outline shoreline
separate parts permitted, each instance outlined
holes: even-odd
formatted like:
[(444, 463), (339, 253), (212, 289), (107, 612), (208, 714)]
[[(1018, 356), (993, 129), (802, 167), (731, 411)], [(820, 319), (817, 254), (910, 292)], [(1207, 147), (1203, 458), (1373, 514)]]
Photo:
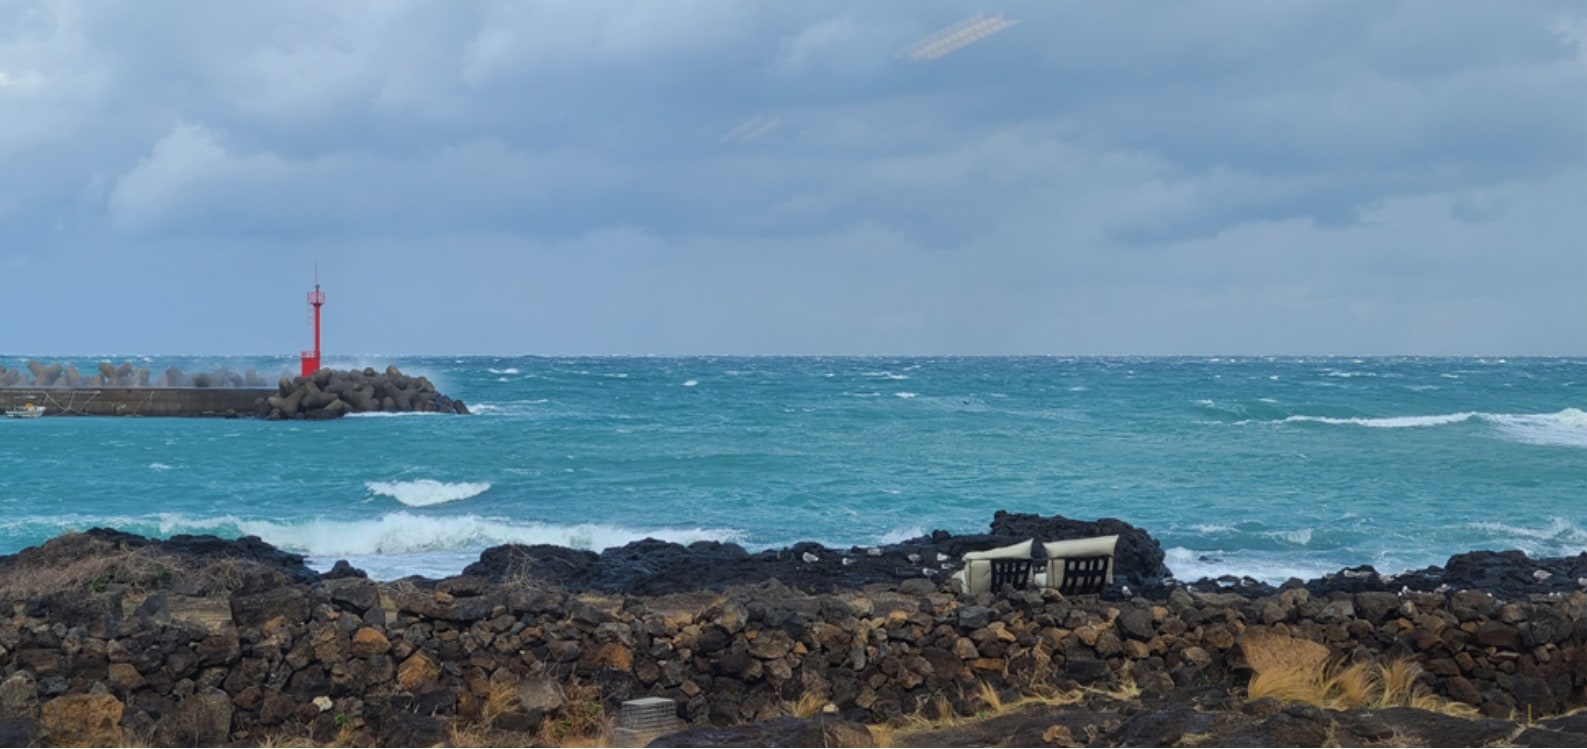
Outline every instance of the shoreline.
[[(345, 563), (323, 574), (256, 538), (175, 537), (161, 542), (106, 529), (64, 536), (0, 559), (0, 589), (11, 603), (11, 617), (0, 617), (0, 733), (22, 743), (97, 744), (521, 745), (613, 743), (625, 700), (660, 696), (674, 708), (670, 745), (811, 745), (846, 731), (851, 745), (1139, 745), (1380, 743), (1391, 734), (1431, 745), (1489, 744), (1586, 739), (1587, 661), (1587, 556), (1533, 560), (1515, 551), (1456, 554), (1446, 567), (1386, 578), (1364, 567), (1278, 588), (1240, 579), (1180, 582), (1158, 577), (1162, 552), (1145, 532), (1122, 523), (998, 513), (984, 536), (933, 534), (849, 557), (810, 543), (754, 555), (726, 544), (639, 542), (597, 553), (553, 547), (494, 547), (460, 575), (375, 582)], [(1118, 531), (1116, 583), (1098, 596), (1063, 597), (1050, 589), (957, 594), (909, 555), (954, 555), (1018, 539)], [(1399, 675), (1398, 703), (1381, 692), (1352, 704), (1271, 695), (1263, 653), (1311, 653), (1296, 673), (1305, 680), (1337, 679), (1346, 663)]]

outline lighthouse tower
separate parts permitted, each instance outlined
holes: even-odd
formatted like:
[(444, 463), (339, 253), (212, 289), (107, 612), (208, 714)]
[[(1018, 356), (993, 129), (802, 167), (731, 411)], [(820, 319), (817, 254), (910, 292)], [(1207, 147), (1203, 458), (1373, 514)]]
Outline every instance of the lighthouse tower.
[(307, 300), (312, 309), (312, 319), (314, 335), (314, 343), (312, 351), (303, 351), (301, 355), (302, 371), (303, 376), (311, 376), (320, 369), (321, 353), (321, 327), (320, 312), (325, 300), (325, 295), (320, 289), (316, 274), (316, 282), (313, 290), (307, 293)]

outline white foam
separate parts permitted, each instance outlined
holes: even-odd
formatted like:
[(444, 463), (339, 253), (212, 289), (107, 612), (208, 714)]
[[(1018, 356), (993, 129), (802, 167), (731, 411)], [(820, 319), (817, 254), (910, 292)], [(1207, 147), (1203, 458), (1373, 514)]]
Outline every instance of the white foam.
[(1165, 548), (1165, 564), (1176, 579), (1186, 581), (1230, 575), (1249, 577), (1276, 585), (1289, 578), (1314, 579), (1339, 569), (1338, 565), (1330, 565), (1322, 560), (1305, 565), (1291, 553), (1265, 554), (1246, 552), (1195, 551), (1182, 547)]
[(174, 466), (158, 462), (152, 462), (147, 466), (151, 469), (157, 471), (166, 471), (171, 470)]
[(1412, 428), (1438, 426), (1463, 422), (1478, 416), (1474, 411), (1454, 414), (1376, 418), (1340, 418), (1294, 415), (1282, 420), (1287, 423), (1308, 422), (1336, 425), (1353, 425), (1377, 428)]
[(502, 369), (488, 368), (488, 371), (493, 374), (502, 375), (513, 375), (520, 374), (520, 370), (514, 366)]
[(1485, 415), (1484, 419), (1494, 424), (1500, 432), (1513, 439), (1527, 444), (1587, 448), (1587, 412), (1574, 408), (1567, 408), (1557, 412), (1540, 414), (1507, 414)]
[(1481, 521), (1469, 523), (1469, 527), (1486, 531), (1500, 533), (1512, 539), (1525, 539), (1537, 541), (1550, 541), (1568, 543), (1580, 543), (1587, 542), (1587, 531), (1563, 517), (1553, 517), (1546, 527), (1536, 529), (1490, 521)]
[(383, 418), (406, 417), (431, 417), (443, 415), (439, 412), (423, 412), (419, 411), (403, 412), (395, 412), (374, 411), (370, 412), (361, 412), (349, 413), (344, 416), (347, 418)]
[(918, 393), (903, 391), (905, 392), (895, 392), (894, 395), (899, 398), (906, 399), (912, 399), (918, 397)]
[(690, 379), (681, 384), (684, 387), (694, 387), (698, 385), (698, 380)]
[(1313, 531), (1309, 528), (1296, 530), (1276, 531), (1265, 533), (1266, 536), (1293, 544), (1303, 546), (1308, 545), (1312, 539)]
[(402, 504), (414, 507), (428, 506), (467, 499), (483, 493), (492, 487), (489, 482), (471, 482), (445, 483), (430, 479), (421, 480), (394, 482), (366, 482), (367, 489), (374, 494), (392, 497)]
[(890, 545), (899, 543), (926, 535), (924, 530), (919, 526), (908, 526), (894, 529), (882, 535), (878, 540), (878, 545)]
[(1334, 425), (1351, 425), (1375, 428), (1421, 428), (1441, 426), (1476, 420), (1493, 425), (1505, 437), (1527, 444), (1587, 448), (1587, 413), (1577, 408), (1567, 408), (1557, 412), (1533, 414), (1497, 414), (1477, 412), (1464, 412), (1438, 415), (1373, 418), (1340, 418), (1298, 415), (1288, 416), (1283, 423), (1318, 423)]
[(622, 545), (648, 537), (683, 544), (705, 540), (736, 541), (740, 534), (729, 529), (686, 528), (637, 529), (603, 524), (562, 525), (543, 523), (524, 523), (474, 515), (434, 517), (399, 511), (368, 520), (335, 520), (319, 518), (296, 522), (280, 522), (261, 520), (233, 520), (240, 532), (257, 536), (280, 548), (317, 557), (365, 556), (438, 552), (477, 552), (491, 546), (510, 543), (555, 545), (572, 548), (599, 550)]

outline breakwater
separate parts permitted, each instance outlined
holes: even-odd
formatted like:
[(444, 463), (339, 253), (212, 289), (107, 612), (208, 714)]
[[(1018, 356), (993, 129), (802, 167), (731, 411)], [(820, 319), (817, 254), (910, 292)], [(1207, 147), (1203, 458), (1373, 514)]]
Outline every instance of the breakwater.
[(0, 405), (8, 409), (30, 404), (43, 407), (45, 416), (128, 416), (223, 417), (256, 416), (271, 420), (330, 419), (353, 413), (378, 412), (431, 412), (468, 414), (466, 404), (439, 392), (427, 378), (406, 375), (393, 365), (383, 371), (322, 369), (310, 376), (283, 377), (273, 389), (252, 369), (238, 375), (222, 367), (214, 371), (188, 374), (172, 366), (151, 382), (151, 369), (101, 362), (93, 376), (85, 375), (71, 365), (45, 365), (31, 359), (23, 370), (0, 367)]
[(448, 741), (461, 725), (539, 736), (615, 710), (621, 700), (655, 695), (675, 700), (680, 718), (696, 726), (726, 726), (788, 715), (802, 699), (826, 703), (848, 720), (876, 724), (911, 715), (972, 715), (988, 709), (987, 694), (1018, 695), (1077, 689), (1136, 694), (1144, 701), (1215, 688), (1238, 695), (1251, 672), (1245, 645), (1254, 638), (1294, 638), (1345, 662), (1406, 658), (1421, 667), (1420, 683), (1442, 697), (1504, 721), (1556, 715), (1587, 703), (1587, 593), (1499, 598), (1483, 590), (1312, 592), (1301, 586), (1253, 597), (1237, 591), (1176, 586), (1160, 597), (1064, 599), (1047, 590), (963, 597), (924, 578), (815, 595), (775, 582), (653, 597), (570, 592), (522, 575), (495, 580), (476, 575), (377, 583), (344, 566), (318, 579), (300, 567), (260, 565), (272, 551), (257, 542), (186, 541), (185, 563), (136, 536), (98, 532), (59, 539), (0, 564), (3, 580), (37, 582), (31, 567), (100, 558), (119, 560), (121, 571), (72, 588), (29, 591), (9, 586), (10, 615), (0, 621), (0, 724), (21, 740), (112, 745), (139, 738), (159, 745), (257, 743), (280, 732), (300, 732), (320, 742), (339, 740), (410, 746)]
[(9, 408), (31, 403), (45, 408), (45, 416), (112, 416), (223, 417), (256, 416), (263, 399), (275, 393), (273, 388), (121, 388), (111, 387), (31, 388), (0, 388), (0, 403)]

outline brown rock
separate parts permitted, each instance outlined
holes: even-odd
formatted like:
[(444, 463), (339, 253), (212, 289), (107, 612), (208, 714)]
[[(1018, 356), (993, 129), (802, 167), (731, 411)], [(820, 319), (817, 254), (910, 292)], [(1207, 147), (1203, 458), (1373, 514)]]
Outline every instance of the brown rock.
[(121, 687), (128, 693), (140, 688), (146, 684), (145, 680), (135, 667), (128, 663), (111, 663), (108, 667), (107, 679), (110, 683)]
[(364, 658), (388, 652), (391, 647), (389, 640), (380, 630), (372, 627), (364, 627), (359, 629), (353, 634), (351, 642), (351, 653), (353, 657)]
[(615, 642), (611, 642), (597, 646), (592, 655), (593, 664), (598, 667), (605, 667), (623, 671), (630, 671), (633, 663), (633, 653), (631, 649)]
[(423, 651), (415, 653), (401, 663), (397, 669), (397, 681), (405, 689), (411, 692), (416, 692), (434, 684), (438, 678), (440, 673), (439, 667), (435, 660)]
[(123, 702), (108, 694), (86, 695), (80, 694), (58, 697), (44, 704), (41, 711), (40, 728), (51, 744), (62, 746), (118, 746), (125, 743), (120, 723), (124, 707)]

